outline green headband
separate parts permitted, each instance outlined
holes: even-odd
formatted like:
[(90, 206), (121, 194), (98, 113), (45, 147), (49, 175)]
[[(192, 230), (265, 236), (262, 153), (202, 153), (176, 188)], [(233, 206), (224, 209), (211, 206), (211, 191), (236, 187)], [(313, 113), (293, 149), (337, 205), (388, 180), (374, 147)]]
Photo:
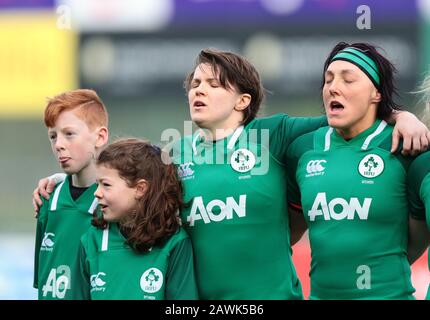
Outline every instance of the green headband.
[(378, 68), (375, 62), (370, 57), (366, 55), (361, 51), (355, 48), (351, 47), (347, 47), (336, 54), (331, 60), (331, 62), (338, 60), (342, 60), (347, 61), (355, 65), (361, 69), (370, 79), (375, 86), (375, 87), (379, 88), (380, 84), (380, 78)]

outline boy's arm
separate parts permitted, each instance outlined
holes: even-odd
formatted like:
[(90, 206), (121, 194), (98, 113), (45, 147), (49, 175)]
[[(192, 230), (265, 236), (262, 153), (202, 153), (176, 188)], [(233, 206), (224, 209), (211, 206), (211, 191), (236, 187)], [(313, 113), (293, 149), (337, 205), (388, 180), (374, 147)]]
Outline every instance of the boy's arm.
[(198, 293), (195, 278), (192, 244), (188, 237), (179, 242), (172, 251), (169, 261), (168, 271), (166, 277), (166, 294), (165, 298), (168, 300), (198, 300)]
[(33, 199), (32, 197), (33, 208), (35, 212), (34, 217), (37, 218), (39, 209), (42, 205), (42, 197), (48, 200), (56, 185), (64, 181), (67, 175), (63, 173), (57, 173), (48, 177), (40, 179), (36, 188), (33, 192)]

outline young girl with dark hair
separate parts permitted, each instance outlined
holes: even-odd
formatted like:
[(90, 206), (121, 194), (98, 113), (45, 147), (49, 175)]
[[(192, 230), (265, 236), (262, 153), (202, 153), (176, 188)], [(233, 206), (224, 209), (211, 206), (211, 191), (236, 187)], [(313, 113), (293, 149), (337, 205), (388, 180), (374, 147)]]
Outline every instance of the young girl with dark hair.
[(158, 147), (137, 139), (128, 139), (115, 142), (102, 151), (97, 160), (96, 174), (98, 185), (95, 195), (99, 201), (100, 212), (94, 214), (93, 227), (82, 237), (80, 257), (83, 281), (87, 284), (81, 298), (88, 299), (158, 300), (163, 299), (197, 299), (197, 292), (194, 275), (193, 258), (191, 243), (185, 231), (181, 229), (178, 213), (182, 205), (182, 187), (173, 164), (167, 165), (162, 162), (162, 153)]

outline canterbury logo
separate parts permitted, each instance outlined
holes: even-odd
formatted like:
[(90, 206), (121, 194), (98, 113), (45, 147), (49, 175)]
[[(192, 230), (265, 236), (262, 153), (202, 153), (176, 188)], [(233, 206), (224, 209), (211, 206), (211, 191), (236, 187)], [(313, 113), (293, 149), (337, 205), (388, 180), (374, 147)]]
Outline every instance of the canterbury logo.
[(41, 244), (42, 249), (46, 249), (51, 248), (54, 246), (54, 241), (49, 237), (55, 237), (55, 234), (53, 233), (45, 233), (43, 238)]
[(191, 176), (195, 173), (194, 172), (191, 167), (191, 166), (195, 165), (191, 162), (188, 163), (182, 164), (181, 163), (178, 167), (178, 176), (181, 178), (183, 178)]
[(100, 287), (104, 286), (106, 282), (101, 279), (101, 276), (105, 276), (106, 274), (103, 272), (99, 272), (98, 274), (92, 275), (91, 274), (90, 281), (91, 287), (94, 288)]
[(328, 162), (325, 160), (310, 160), (307, 165), (306, 170), (308, 174), (313, 174), (323, 172), (325, 169), (326, 168), (322, 165)]

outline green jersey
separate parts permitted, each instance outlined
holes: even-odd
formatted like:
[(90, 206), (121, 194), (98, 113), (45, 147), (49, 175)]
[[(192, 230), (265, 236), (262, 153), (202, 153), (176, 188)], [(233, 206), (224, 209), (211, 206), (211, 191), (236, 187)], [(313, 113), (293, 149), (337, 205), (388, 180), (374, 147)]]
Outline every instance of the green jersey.
[(149, 252), (140, 254), (133, 251), (131, 247), (125, 243), (125, 239), (116, 223), (110, 223), (107, 228), (103, 230), (92, 226), (82, 237), (80, 254), (81, 272), (82, 281), (86, 283), (82, 293), (82, 299), (103, 300), (146, 300), (177, 299), (198, 299), (195, 281), (191, 243), (185, 231), (180, 229), (161, 247), (153, 247)]
[(290, 143), (300, 135), (313, 130), (326, 123), (325, 117), (315, 118), (290, 118), (285, 115), (276, 115), (271, 117), (252, 120), (247, 126), (238, 128), (232, 135), (217, 141), (204, 141), (198, 133), (193, 136), (182, 139), (173, 149), (173, 158), (178, 167), (178, 173), (184, 185), (184, 200), (190, 205), (181, 212), (183, 223), (192, 240), (194, 250), (196, 271), (199, 294), (202, 299), (302, 299), (301, 286), (292, 262), (291, 254), (289, 224), (287, 212), (285, 166), (286, 151)]
[(78, 280), (80, 272), (79, 267), (79, 262), (77, 258), (79, 250), (79, 241), (81, 237), (91, 225), (92, 214), (98, 203), (94, 195), (97, 185), (93, 183), (75, 202), (71, 197), (69, 184), (70, 176), (67, 176), (65, 180), (56, 187), (49, 201), (44, 201), (39, 213), (37, 224), (35, 247), (35, 256), (34, 287), (38, 289), (38, 295), (39, 299), (77, 299), (81, 284)]
[[(425, 220), (430, 231), (430, 151), (428, 151), (416, 158), (411, 165), (408, 174), (408, 188), (411, 214), (414, 219)], [(430, 300), (430, 285), (425, 299)], [(428, 255), (429, 262), (428, 263), (430, 268), (430, 255)]]
[(333, 128), (325, 127), (297, 139), (288, 150), (289, 168), (289, 201), (294, 205), (302, 205), (303, 212), (308, 225), (312, 259), (310, 272), (311, 284), (310, 299), (412, 299), (414, 290), (411, 284), (411, 270), (407, 259), (408, 209), (406, 182), (407, 168), (410, 160), (390, 153), (392, 127), (379, 120), (372, 127), (346, 142)]

